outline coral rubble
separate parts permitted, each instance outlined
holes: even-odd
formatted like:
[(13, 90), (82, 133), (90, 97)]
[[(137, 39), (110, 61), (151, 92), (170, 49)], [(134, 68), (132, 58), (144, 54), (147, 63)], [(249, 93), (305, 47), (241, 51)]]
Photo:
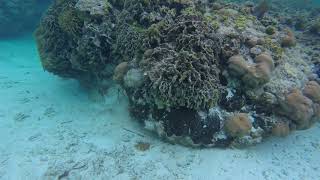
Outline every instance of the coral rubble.
[(129, 109), (133, 118), (137, 119), (169, 141), (192, 146), (240, 146), (258, 143), (268, 135), (286, 136), (294, 129), (306, 129), (320, 116), (320, 85), (315, 81), (309, 81), (308, 77), (313, 69), (300, 58), (290, 58), (290, 52), (299, 43), (293, 32), (277, 20), (269, 17), (269, 4), (265, 1), (256, 6), (248, 4), (240, 5), (212, 1), (174, 0), (152, 1), (146, 0), (127, 0), (123, 1), (107, 0), (56, 0), (43, 18), (36, 32), (36, 37), (43, 67), (48, 71), (60, 76), (78, 79), (84, 86), (97, 89), (101, 93), (105, 92), (113, 79), (125, 92), (129, 100)]

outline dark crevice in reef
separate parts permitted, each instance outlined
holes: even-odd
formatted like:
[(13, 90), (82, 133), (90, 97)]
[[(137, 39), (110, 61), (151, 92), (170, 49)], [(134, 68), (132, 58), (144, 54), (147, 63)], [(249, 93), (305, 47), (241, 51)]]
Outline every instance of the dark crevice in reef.
[(242, 90), (235, 90), (234, 95), (230, 98), (226, 97), (228, 96), (228, 92), (224, 92), (222, 95), (221, 99), (219, 103), (219, 105), (225, 109), (227, 111), (231, 112), (235, 111), (239, 111), (248, 103), (246, 103), (247, 101), (245, 95), (242, 94), (244, 93), (240, 91)]
[(155, 113), (154, 116), (157, 121), (163, 122), (164, 130), (168, 137), (174, 136), (183, 137), (190, 137), (195, 144), (212, 144), (212, 137), (221, 130), (221, 123), (219, 118), (214, 116), (205, 117), (201, 117), (198, 112), (194, 110), (181, 107), (176, 109), (171, 109), (170, 112), (163, 110), (161, 110)]

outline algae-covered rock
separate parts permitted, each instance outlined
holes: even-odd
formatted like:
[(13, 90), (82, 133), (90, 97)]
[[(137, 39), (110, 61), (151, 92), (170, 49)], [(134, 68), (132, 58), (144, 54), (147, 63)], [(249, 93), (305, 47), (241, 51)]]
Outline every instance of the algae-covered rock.
[(130, 115), (138, 120), (167, 140), (189, 146), (224, 147), (232, 145), (247, 145), (256, 144), (269, 135), (286, 136), (290, 131), (291, 126), (296, 126), (300, 129), (307, 128), (320, 113), (318, 95), (319, 87), (312, 82), (308, 83), (302, 93), (286, 94), (292, 86), (301, 88), (302, 82), (290, 82), (279, 87), (288, 74), (283, 70), (285, 64), (294, 63), (288, 60), (288, 52), (280, 46), (291, 47), (297, 42), (292, 32), (283, 30), (276, 20), (266, 16), (266, 0), (256, 7), (250, 6), (242, 7), (235, 5), (210, 1), (174, 0), (153, 1), (145, 0), (127, 0), (123, 1), (109, 0), (56, 0), (43, 18), (35, 34), (43, 68), (59, 76), (77, 79), (83, 84), (102, 94), (106, 91), (109, 85), (115, 82), (123, 89), (128, 98)]
[(89, 86), (93, 84), (100, 84), (101, 79), (111, 78), (108, 74), (106, 70), (110, 64), (114, 65), (114, 61), (110, 58), (111, 50), (112, 22), (111, 24), (112, 16), (107, 15), (102, 23), (98, 22), (99, 18), (91, 15), (86, 15), (86, 12), (79, 9), (77, 9), (78, 0), (72, 0), (68, 1), (62, 0), (56, 0), (48, 10), (46, 14), (42, 19), (35, 33), (38, 49), (43, 67), (48, 71), (61, 76), (75, 78)]

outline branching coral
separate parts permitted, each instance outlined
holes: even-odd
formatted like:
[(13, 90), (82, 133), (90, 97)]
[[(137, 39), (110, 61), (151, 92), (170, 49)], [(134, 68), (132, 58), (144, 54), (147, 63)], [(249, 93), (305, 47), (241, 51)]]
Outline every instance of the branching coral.
[(62, 11), (60, 15), (59, 13), (58, 19), (58, 23), (61, 29), (68, 34), (75, 37), (79, 34), (83, 25), (83, 21), (80, 18), (76, 10), (72, 8), (68, 8), (68, 9)]
[(220, 42), (218, 37), (215, 36), (212, 29), (197, 16), (182, 16), (161, 33), (165, 38), (161, 39), (162, 44), (158, 47), (153, 49), (149, 56), (145, 56), (141, 64), (142, 68), (150, 79), (152, 88), (150, 91), (151, 99), (159, 101), (170, 107), (181, 106), (187, 107), (192, 109), (209, 108), (215, 105), (220, 97), (219, 92), (222, 88), (219, 81), (219, 77), (218, 60), (216, 54)]
[(119, 31), (117, 35), (116, 36), (116, 40), (114, 44), (113, 45), (113, 56), (115, 56), (115, 58), (120, 59), (123, 61), (128, 61), (132, 60), (137, 57), (141, 58), (142, 54), (142, 46), (143, 42), (142, 41), (144, 34), (143, 34), (145, 30), (137, 26), (130, 26), (126, 24), (118, 26)]

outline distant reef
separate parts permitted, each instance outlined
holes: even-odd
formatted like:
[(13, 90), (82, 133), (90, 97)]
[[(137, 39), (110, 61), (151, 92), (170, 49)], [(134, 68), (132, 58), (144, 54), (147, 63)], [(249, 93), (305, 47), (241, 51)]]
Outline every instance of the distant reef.
[[(277, 16), (269, 2), (263, 1), (256, 3), (250, 2), (238, 4), (209, 0), (55, 0), (47, 12), (35, 33), (39, 52), (44, 69), (62, 77), (76, 79), (91, 92), (95, 91), (104, 96), (109, 87), (118, 84), (129, 99), (129, 110), (133, 119), (137, 119), (148, 129), (155, 131), (161, 137), (171, 142), (189, 146), (222, 147), (241, 147), (255, 144), (270, 136), (288, 136), (292, 131), (310, 128), (320, 117), (320, 89), (317, 65), (316, 49), (318, 36), (312, 33), (317, 32), (317, 27), (308, 26), (302, 34), (292, 26), (283, 22), (288, 16)], [(318, 22), (311, 16), (313, 22)]]
[(28, 31), (32, 31), (36, 26), (39, 21), (42, 14), (48, 6), (52, 1), (50, 0), (0, 0), (0, 37), (14, 36)]

